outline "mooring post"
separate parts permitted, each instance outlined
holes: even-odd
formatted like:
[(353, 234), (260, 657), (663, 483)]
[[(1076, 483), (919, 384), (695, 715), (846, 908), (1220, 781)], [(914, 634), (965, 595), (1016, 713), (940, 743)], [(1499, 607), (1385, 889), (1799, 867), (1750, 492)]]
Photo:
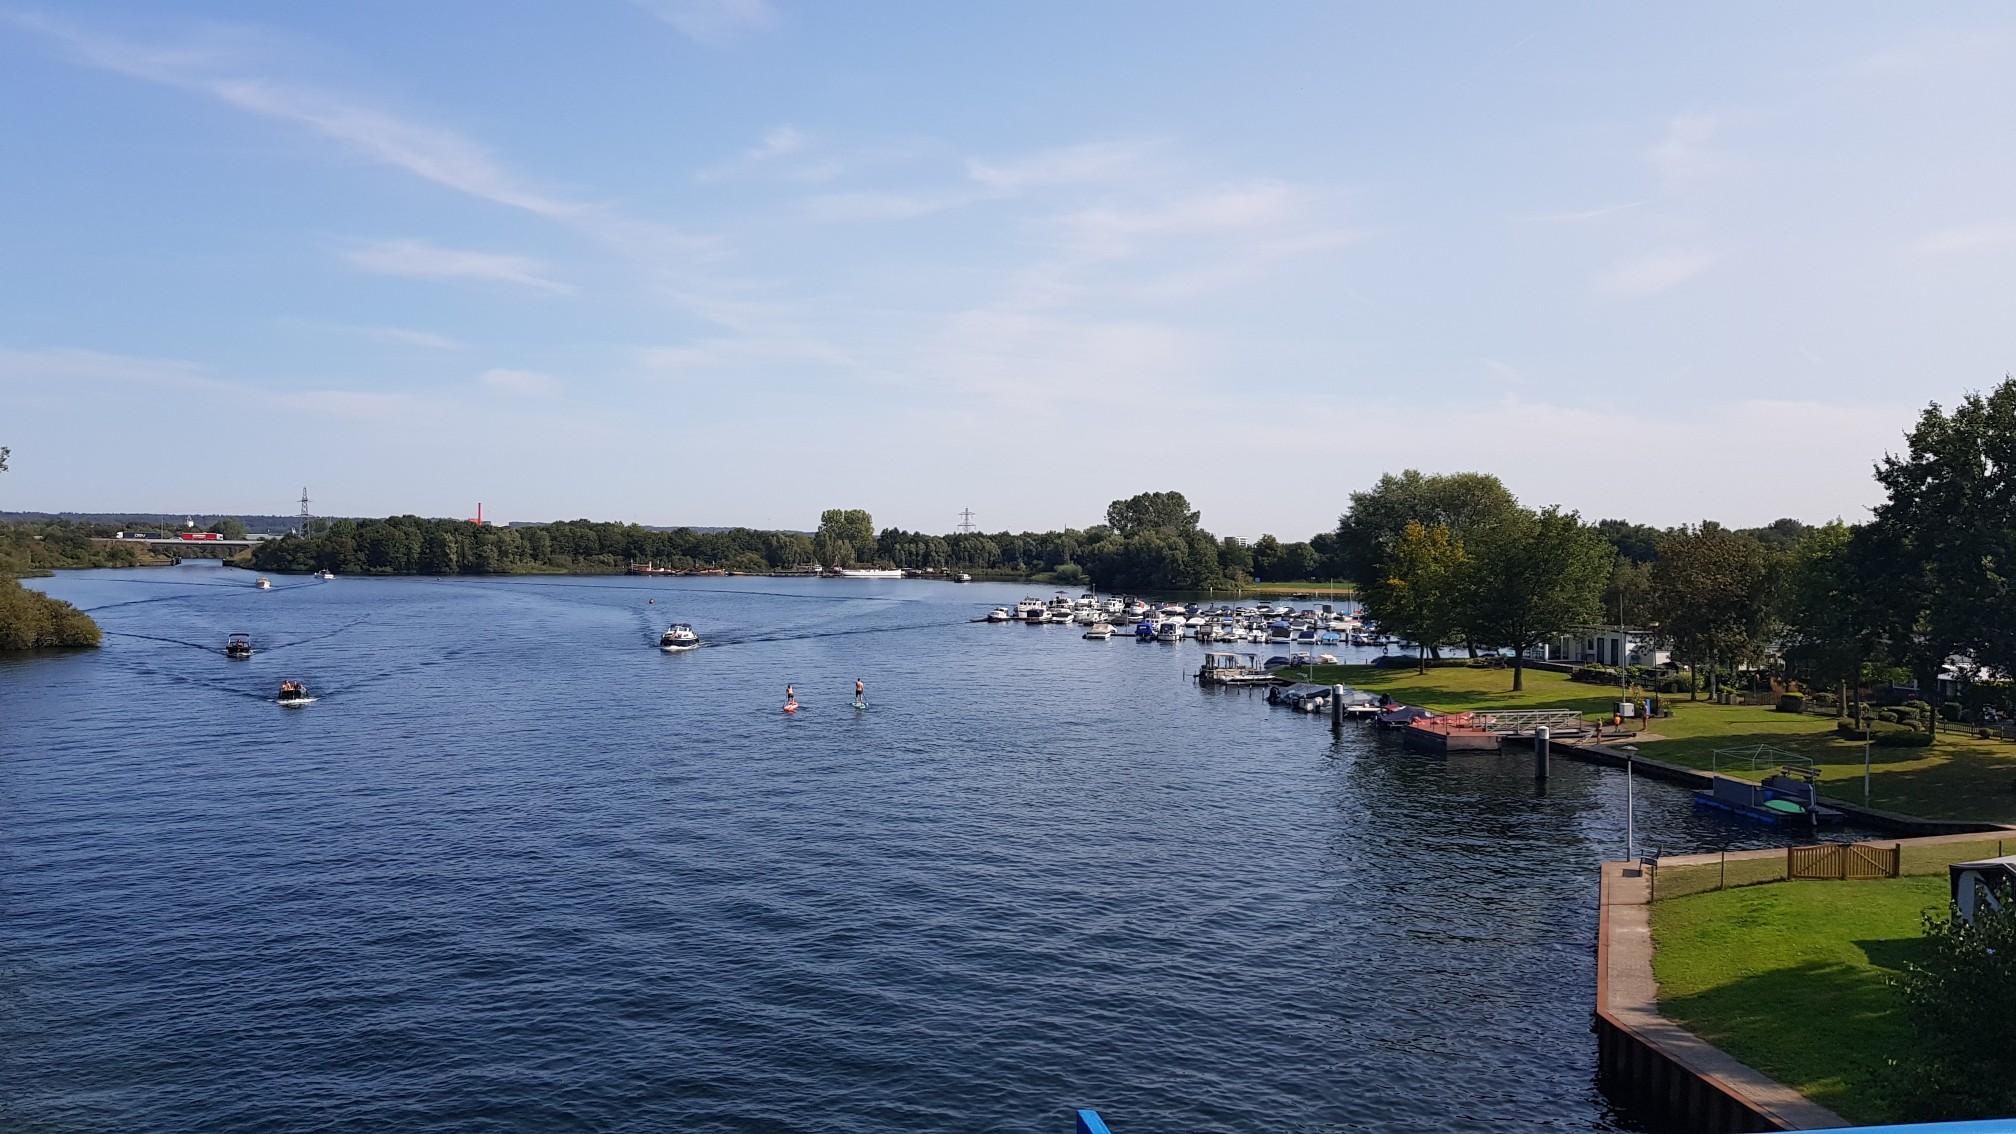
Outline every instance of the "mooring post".
[(1533, 743), (1534, 761), (1534, 773), (1536, 780), (1546, 781), (1550, 774), (1550, 752), (1551, 730), (1546, 726), (1536, 726)]
[(1343, 697), (1345, 688), (1342, 684), (1332, 685), (1330, 700), (1332, 731), (1341, 731), (1344, 718)]

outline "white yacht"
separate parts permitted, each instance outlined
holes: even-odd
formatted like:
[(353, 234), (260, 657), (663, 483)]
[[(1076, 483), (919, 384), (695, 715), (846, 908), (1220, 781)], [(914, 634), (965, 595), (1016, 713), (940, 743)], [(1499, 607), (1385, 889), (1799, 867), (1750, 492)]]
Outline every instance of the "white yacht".
[(1079, 609), (1074, 616), (1074, 622), (1083, 625), (1091, 625), (1101, 623), (1104, 619), (1100, 612), (1088, 607)]
[(1026, 620), (1034, 612), (1043, 612), (1048, 610), (1042, 599), (1032, 598), (1025, 598), (1018, 601), (1014, 609), (1014, 619), (1019, 620)]
[(986, 617), (986, 621), (993, 623), (1005, 623), (1012, 620), (1012, 616), (1005, 607), (996, 607), (991, 610)]
[(683, 652), (698, 648), (701, 644), (700, 638), (690, 625), (682, 623), (673, 623), (661, 636), (658, 645), (662, 651), (670, 653)]
[(1028, 624), (1045, 624), (1052, 620), (1047, 608), (1039, 605), (1023, 614), (1022, 621)]
[(1180, 620), (1172, 619), (1166, 619), (1157, 624), (1155, 636), (1158, 641), (1173, 642), (1180, 640), (1183, 635), (1184, 626)]
[(317, 573), (317, 578), (326, 581), (336, 579), (334, 573), (326, 569)]
[(1103, 621), (1097, 621), (1087, 628), (1082, 636), (1088, 640), (1109, 640), (1113, 633), (1113, 628), (1110, 624)]

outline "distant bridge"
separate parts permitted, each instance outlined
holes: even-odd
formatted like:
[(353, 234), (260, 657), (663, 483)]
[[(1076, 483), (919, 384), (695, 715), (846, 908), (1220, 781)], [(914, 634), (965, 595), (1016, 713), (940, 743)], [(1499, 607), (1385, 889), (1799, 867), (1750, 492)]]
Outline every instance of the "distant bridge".
[(230, 559), (264, 541), (250, 539), (232, 540), (221, 539), (205, 540), (186, 540), (175, 538), (136, 537), (99, 538), (94, 541), (111, 546), (144, 547), (153, 554), (172, 559), (200, 558), (209, 559)]

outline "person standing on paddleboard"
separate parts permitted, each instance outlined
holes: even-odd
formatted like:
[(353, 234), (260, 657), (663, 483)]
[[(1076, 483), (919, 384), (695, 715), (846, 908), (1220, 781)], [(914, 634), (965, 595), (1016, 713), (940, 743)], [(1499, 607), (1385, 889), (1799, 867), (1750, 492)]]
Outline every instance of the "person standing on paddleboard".
[(795, 696), (795, 687), (791, 684), (787, 683), (784, 706), (787, 711), (791, 710), (795, 710), (797, 704)]
[(855, 705), (858, 707), (865, 707), (865, 684), (863, 680), (857, 677), (855, 685)]

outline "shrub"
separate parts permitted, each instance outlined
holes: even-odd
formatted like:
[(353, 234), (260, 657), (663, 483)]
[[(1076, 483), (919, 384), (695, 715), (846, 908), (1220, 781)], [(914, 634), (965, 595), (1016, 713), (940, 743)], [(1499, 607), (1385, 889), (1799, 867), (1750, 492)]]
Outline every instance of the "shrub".
[(1956, 722), (1961, 719), (1962, 707), (1958, 701), (1947, 701), (1942, 703), (1940, 710), (1941, 719), (1951, 722)]
[(2008, 1052), (2016, 1048), (2016, 909), (1994, 911), (1984, 907), (1969, 924), (1947, 909), (1923, 915), (1922, 962), (1907, 962), (1903, 975), (1891, 982), (1901, 995), (1904, 1017), (1912, 1031), (1911, 1042), (1897, 1045), (1891, 1066), (1894, 1084), (1913, 1120), (1977, 1119), (2016, 1113), (2016, 1078), (2008, 1074)]
[(1865, 738), (1866, 730), (1857, 726), (1853, 721), (1841, 720), (1836, 722), (1835, 730), (1839, 736), (1859, 741)]
[(1876, 732), (1871, 740), (1874, 745), (1880, 747), (1926, 747), (1933, 743), (1933, 734), (1919, 731), (1914, 727), (1901, 730)]
[(1877, 714), (1878, 719), (1888, 723), (1898, 724), (1903, 722), (1904, 716), (1902, 710), (1892, 708), (1880, 710)]
[(1600, 665), (1582, 665), (1570, 672), (1570, 681), (1593, 684), (1615, 685), (1618, 681), (1618, 671), (1611, 667)]
[(1903, 703), (1902, 708), (1921, 717), (1929, 715), (1932, 708), (1929, 702), (1922, 700), (1911, 700)]
[(1776, 707), (1777, 711), (1792, 713), (1800, 713), (1804, 711), (1805, 705), (1805, 695), (1795, 692), (1788, 692), (1779, 695)]
[(1996, 735), (1993, 730), (1986, 728), (1976, 728), (1976, 735), (1978, 739), (1993, 739)]

